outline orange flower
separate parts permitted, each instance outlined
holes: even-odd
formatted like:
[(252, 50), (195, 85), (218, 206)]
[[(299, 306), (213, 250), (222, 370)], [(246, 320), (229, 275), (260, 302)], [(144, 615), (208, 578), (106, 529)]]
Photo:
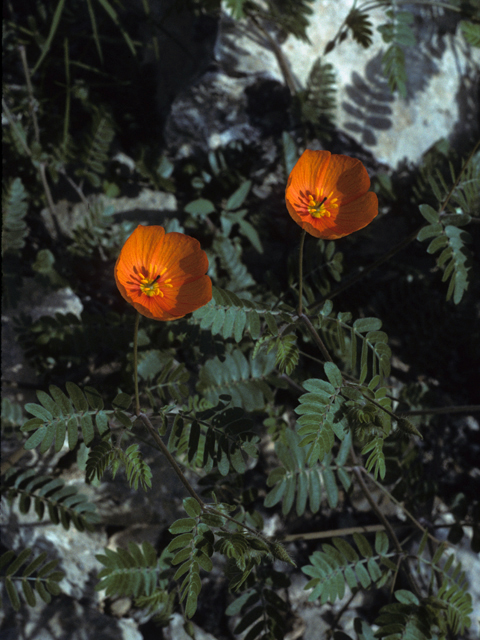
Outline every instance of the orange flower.
[(208, 259), (197, 240), (181, 233), (173, 232), (166, 234), (162, 226), (147, 226), (139, 225), (125, 242), (115, 266), (115, 279), (119, 290), (124, 299), (135, 307), (140, 314), (156, 320), (166, 321), (180, 318), (204, 305), (212, 299), (212, 286), (210, 278), (205, 275), (208, 268)]
[(343, 237), (365, 227), (378, 215), (378, 202), (376, 194), (369, 192), (370, 180), (365, 168), (359, 160), (343, 155), (333, 155), (328, 151), (318, 151), (306, 150), (298, 160), (289, 177), (285, 195), (287, 208), (292, 218), (304, 229), (313, 236), (329, 240)]

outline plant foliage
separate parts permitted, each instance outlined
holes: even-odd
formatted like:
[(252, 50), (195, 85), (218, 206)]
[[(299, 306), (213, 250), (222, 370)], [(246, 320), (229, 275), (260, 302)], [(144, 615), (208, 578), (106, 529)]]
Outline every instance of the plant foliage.
[(114, 409), (105, 412), (103, 400), (95, 389), (87, 387), (84, 392), (75, 384), (67, 381), (66, 385), (68, 396), (58, 387), (51, 385), (49, 389), (50, 395), (42, 391), (37, 391), (37, 398), (41, 404), (29, 403), (25, 406), (26, 411), (35, 417), (26, 421), (21, 429), (24, 433), (34, 432), (28, 439), (24, 445), (26, 449), (33, 449), (40, 445), (40, 451), (45, 452), (54, 444), (56, 453), (61, 450), (67, 437), (70, 451), (76, 447), (79, 436), (79, 428), (82, 434), (84, 443), (88, 445), (93, 441), (96, 431), (100, 436), (109, 430), (109, 418), (114, 416), (123, 424), (130, 425), (131, 421), (122, 409), (128, 409), (131, 399), (127, 399), (126, 394), (119, 394), (113, 402)]
[(241, 298), (231, 291), (213, 287), (213, 298), (208, 304), (194, 312), (193, 317), (200, 321), (200, 329), (210, 329), (213, 335), (220, 335), (226, 340), (232, 337), (237, 343), (241, 342), (246, 329), (255, 341), (259, 338), (262, 330), (261, 323), (263, 318), (272, 332), (276, 332), (277, 322), (285, 319), (289, 320), (289, 316), (281, 311), (270, 310), (264, 306), (247, 299)]
[(347, 27), (344, 38), (349, 30), (350, 30), (354, 40), (358, 42), (362, 47), (367, 48), (371, 45), (373, 41), (372, 37), (373, 33), (372, 24), (369, 18), (369, 13), (358, 8), (353, 8), (348, 15), (345, 21), (346, 29)]
[(381, 330), (382, 324), (378, 318), (359, 318), (351, 324), (352, 317), (350, 313), (339, 312), (335, 318), (332, 314), (333, 306), (329, 300), (324, 305), (318, 319), (319, 328), (323, 331), (328, 345), (335, 349), (346, 363), (349, 372), (355, 375), (358, 371), (359, 381), (362, 385), (367, 380), (372, 380), (379, 376), (376, 384), (381, 383), (382, 379), (390, 374), (391, 349), (388, 345), (388, 335)]
[(151, 488), (152, 484), (151, 480), (152, 474), (150, 467), (144, 460), (142, 455), (138, 448), (139, 444), (132, 444), (124, 451), (118, 447), (113, 446), (111, 442), (104, 440), (101, 443), (95, 446), (89, 451), (86, 466), (86, 479), (90, 482), (96, 479), (100, 481), (108, 467), (110, 469), (114, 478), (121, 464), (124, 467), (129, 485), (135, 489), (140, 485), (146, 491)]
[(430, 240), (427, 250), (431, 255), (441, 251), (436, 261), (438, 267), (443, 270), (442, 282), (449, 281), (446, 297), (447, 301), (453, 298), (454, 304), (459, 304), (469, 284), (469, 273), (472, 261), (472, 254), (467, 246), (471, 241), (471, 234), (459, 228), (470, 221), (470, 215), (461, 213), (441, 215), (426, 203), (419, 207), (422, 215), (430, 224), (422, 228), (417, 235), (418, 241)]
[(98, 522), (95, 506), (89, 502), (87, 497), (79, 492), (76, 486), (67, 486), (61, 479), (37, 474), (35, 468), (22, 471), (11, 467), (5, 474), (0, 490), (10, 502), (18, 498), (18, 505), (21, 513), (27, 514), (33, 506), (39, 521), (47, 514), (53, 524), (60, 524), (68, 531), (71, 522), (78, 531), (93, 530), (93, 525)]
[(286, 622), (287, 610), (286, 602), (275, 592), (274, 587), (288, 586), (289, 582), (285, 575), (274, 571), (267, 572), (259, 570), (257, 574), (257, 580), (255, 585), (248, 588), (228, 606), (226, 613), (231, 616), (238, 615), (238, 621), (233, 632), (237, 634), (245, 633), (244, 637), (249, 640), (272, 638), (276, 640), (281, 640), (284, 636), (284, 626)]
[(155, 591), (158, 581), (160, 571), (158, 558), (154, 548), (150, 543), (144, 542), (140, 545), (130, 542), (127, 550), (119, 547), (114, 551), (106, 548), (104, 554), (97, 554), (97, 559), (106, 567), (98, 573), (99, 583), (95, 586), (96, 592), (105, 589), (107, 595), (131, 595), (137, 598), (141, 596), (151, 596)]
[(403, 98), (407, 98), (407, 74), (406, 70), (404, 48), (416, 45), (416, 38), (410, 26), (414, 19), (412, 13), (405, 11), (399, 11), (395, 9), (391, 9), (386, 12), (389, 22), (379, 27), (379, 30), (385, 43), (390, 45), (384, 54), (382, 60), (384, 74), (393, 93), (396, 89)]
[[(128, 618), (168, 625), (174, 611), (184, 614), (187, 633), (207, 619), (213, 636), (231, 615), (231, 632), (245, 640), (278, 640), (298, 634), (295, 621), (301, 614), (288, 588), (299, 579), (296, 561), (308, 578), (306, 599), (320, 610), (334, 640), (348, 640), (341, 616), (357, 607), (356, 593), (370, 590), (352, 625), (356, 640), (406, 640), (474, 638), (474, 601), (455, 547), (467, 535), (473, 552), (480, 550), (480, 516), (473, 402), (478, 346), (478, 267), (475, 263), (480, 205), (480, 154), (476, 143), (465, 139), (462, 161), (445, 138), (426, 151), (419, 169), (407, 164), (378, 173), (379, 161), (356, 143), (374, 144), (369, 128), (387, 126), (375, 61), (365, 67), (369, 86), (356, 81), (346, 90), (360, 109), (373, 99), (379, 109), (363, 117), (366, 127), (335, 130), (339, 57), (324, 58), (350, 35), (357, 54), (383, 38), (382, 69), (392, 92), (413, 100), (408, 60), (425, 14), (433, 44), (442, 52), (447, 35), (470, 65), (478, 45), (478, 0), (456, 1), (414, 8), (392, 0), (356, 1), (338, 18), (338, 32), (306, 69), (304, 86), (292, 74), (284, 54), (292, 51), (291, 36), (308, 43), (308, 36), (325, 32), (312, 0), (182, 0), (171, 3), (58, 0), (54, 3), (7, 3), (4, 30), (4, 137), (3, 234), (5, 321), (12, 324), (25, 360), (8, 364), (2, 408), (2, 437), (9, 440), (1, 487), (9, 528), (0, 562), (0, 580), (14, 611), (50, 602), (64, 575), (39, 547), (48, 527), (74, 541), (71, 524), (95, 546), (94, 528), (109, 536), (117, 527), (116, 515), (105, 512), (105, 494), (114, 479), (126, 494), (145, 490), (151, 508), (168, 492), (169, 509), (185, 508), (168, 522), (156, 545), (131, 541), (115, 548), (114, 537), (97, 557), (102, 566), (96, 588), (102, 600), (120, 598), (143, 611)], [(198, 239), (207, 254), (214, 296), (208, 304), (174, 322), (140, 321), (117, 291), (111, 270), (123, 244), (137, 224), (161, 224), (167, 232), (186, 233)], [(298, 253), (298, 229), (283, 206), (285, 184), (303, 149), (320, 147), (364, 159), (381, 211), (367, 232), (330, 241), (308, 237)], [(250, 37), (274, 56), (286, 87), (239, 63), (237, 34)], [(249, 87), (243, 99), (226, 103), (215, 72), (198, 81), (216, 47), (233, 91)], [(178, 486), (164, 487), (157, 462), (163, 454), (179, 478)], [(74, 298), (83, 313), (58, 312), (57, 300)], [(28, 516), (28, 548), (22, 549), (15, 526)], [(415, 225), (417, 208), (427, 224), (390, 244), (390, 239)], [(38, 377), (37, 402), (27, 402), (31, 379), (27, 363)], [(84, 471), (90, 499), (69, 478)], [(416, 237), (436, 259), (432, 267), (414, 242)], [(198, 138), (184, 139), (183, 123), (198, 128)], [(469, 96), (469, 65), (460, 87)], [(462, 114), (470, 125), (470, 102), (465, 99)], [(154, 526), (159, 517), (148, 509), (144, 517)], [(42, 621), (48, 626), (49, 609), (41, 608)]]
[(64, 572), (55, 570), (59, 560), (46, 561), (48, 557), (46, 552), (41, 553), (32, 560), (21, 570), (22, 565), (29, 559), (33, 549), (25, 548), (17, 555), (11, 550), (6, 551), (0, 558), (0, 569), (4, 575), (0, 577), (5, 586), (8, 597), (14, 610), (19, 611), (21, 607), (21, 602), (18, 587), (20, 582), (25, 601), (31, 607), (35, 607), (37, 603), (36, 594), (47, 604), (51, 603), (52, 595), (59, 595), (61, 590), (58, 584), (64, 577)]
[(333, 66), (330, 63), (324, 62), (319, 56), (313, 64), (308, 77), (305, 90), (299, 94), (302, 116), (306, 123), (312, 123), (314, 132), (320, 133), (324, 130), (328, 130), (334, 121), (334, 117), (336, 106), (336, 80)]
[(217, 357), (206, 362), (199, 374), (198, 391), (202, 393), (211, 404), (216, 404), (222, 395), (231, 395), (233, 406), (243, 407), (247, 412), (262, 409), (265, 405), (266, 401), (272, 399), (272, 392), (266, 381), (267, 377), (272, 373), (275, 364), (273, 354), (259, 354), (254, 358), (248, 360), (240, 350), (236, 349), (231, 354), (227, 353), (223, 362)]
[(309, 511), (315, 515), (319, 510), (325, 495), (332, 510), (338, 505), (339, 493), (335, 472), (345, 491), (349, 490), (351, 482), (348, 472), (343, 468), (351, 445), (351, 438), (348, 434), (343, 441), (336, 458), (329, 454), (325, 455), (320, 463), (307, 465), (307, 455), (304, 447), (300, 447), (300, 438), (294, 431), (286, 430), (283, 437), (277, 441), (275, 449), (282, 466), (276, 468), (271, 471), (267, 480), (267, 486), (272, 488), (266, 497), (264, 503), (266, 507), (272, 507), (282, 501), (282, 514), (286, 517), (295, 504), (296, 513), (299, 518), (304, 514), (307, 508), (307, 499), (309, 504)]
[(346, 433), (346, 420), (340, 409), (345, 399), (341, 396), (341, 389), (343, 382), (339, 369), (332, 363), (326, 363), (325, 368), (329, 381), (318, 379), (311, 379), (304, 382), (303, 386), (308, 392), (299, 398), (300, 405), (294, 411), (300, 416), (297, 420), (297, 432), (301, 439), (299, 443), (299, 447), (307, 447), (306, 463), (312, 467), (318, 460), (323, 460), (333, 447), (335, 434), (340, 440), (344, 440)]
[[(309, 602), (319, 599), (322, 604), (328, 601), (334, 603), (337, 598), (343, 599), (347, 586), (354, 592), (360, 588), (366, 589), (384, 582), (388, 579), (390, 571), (396, 569), (393, 560), (395, 553), (389, 551), (389, 543), (385, 532), (377, 532), (375, 538), (375, 552), (364, 535), (356, 532), (353, 537), (358, 551), (348, 542), (342, 538), (332, 538), (332, 544), (322, 544), (322, 551), (316, 551), (310, 558), (311, 565), (302, 567), (302, 571), (311, 578), (305, 586), (305, 590), (313, 589), (309, 595)], [(382, 565), (388, 570), (382, 569)]]
[(91, 133), (86, 139), (82, 153), (82, 168), (77, 170), (76, 174), (89, 180), (93, 187), (99, 187), (101, 184), (100, 176), (104, 174), (105, 170), (105, 165), (109, 159), (108, 153), (115, 134), (112, 122), (112, 118), (106, 109), (99, 109), (94, 112)]
[(28, 195), (20, 178), (15, 178), (2, 195), (2, 213), (3, 217), (2, 226), (2, 255), (5, 253), (19, 253), (21, 249), (25, 246), (25, 239), (28, 234), (28, 228), (25, 219), (28, 209)]
[(186, 453), (188, 461), (200, 466), (209, 474), (215, 466), (222, 476), (226, 476), (232, 469), (241, 474), (247, 470), (245, 456), (257, 457), (258, 436), (253, 433), (251, 421), (246, 417), (243, 410), (237, 407), (229, 407), (230, 397), (222, 395), (217, 405), (213, 407), (196, 413), (194, 417), (176, 414), (171, 429), (168, 444), (169, 451), (181, 454)]

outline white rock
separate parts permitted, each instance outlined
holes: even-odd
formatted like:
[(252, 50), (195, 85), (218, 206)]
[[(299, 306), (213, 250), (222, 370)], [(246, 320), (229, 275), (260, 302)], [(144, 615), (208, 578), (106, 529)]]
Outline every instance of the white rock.
[[(457, 141), (475, 127), (475, 78), (480, 62), (480, 53), (467, 45), (458, 29), (440, 37), (437, 33), (440, 23), (443, 28), (453, 14), (437, 8), (434, 16), (428, 13), (434, 9), (414, 8), (416, 22), (412, 25), (418, 44), (405, 50), (407, 70), (407, 99), (392, 94), (382, 73), (382, 56), (387, 47), (377, 28), (386, 21), (384, 9), (376, 9), (369, 17), (372, 23), (373, 44), (366, 50), (350, 36), (324, 56), (325, 46), (337, 33), (351, 7), (351, 0), (316, 0), (307, 33), (311, 44), (290, 36), (278, 46), (276, 55), (266, 36), (252, 27), (250, 20), (234, 21), (227, 15), (222, 16), (215, 52), (219, 71), (207, 73), (200, 82), (180, 95), (174, 103), (165, 133), (167, 143), (177, 149), (188, 139), (190, 147), (216, 148), (233, 141), (258, 142), (261, 134), (249, 117), (246, 89), (264, 78), (284, 84), (289, 75), (289, 84), (298, 89), (305, 87), (312, 65), (319, 56), (333, 65), (337, 80), (336, 124), (340, 131), (344, 131), (373, 154), (377, 161), (395, 167), (403, 160), (418, 164), (422, 155), (440, 138), (455, 137)], [(285, 63), (282, 73), (280, 59)]]

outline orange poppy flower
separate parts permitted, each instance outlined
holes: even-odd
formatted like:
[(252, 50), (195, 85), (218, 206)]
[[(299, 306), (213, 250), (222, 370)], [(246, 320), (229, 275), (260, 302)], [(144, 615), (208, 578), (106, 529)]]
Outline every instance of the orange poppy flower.
[(124, 299), (135, 307), (140, 314), (156, 320), (167, 321), (180, 318), (208, 303), (212, 297), (212, 284), (210, 278), (205, 275), (208, 268), (208, 259), (197, 240), (182, 233), (173, 232), (166, 234), (162, 226), (147, 226), (139, 225), (125, 242), (115, 266), (115, 279), (119, 290)]
[(344, 237), (368, 225), (378, 214), (378, 200), (376, 194), (369, 192), (370, 180), (365, 168), (359, 160), (343, 155), (333, 155), (328, 151), (318, 151), (306, 150), (296, 163), (289, 177), (285, 195), (287, 208), (292, 218), (304, 229), (313, 236), (329, 240)]

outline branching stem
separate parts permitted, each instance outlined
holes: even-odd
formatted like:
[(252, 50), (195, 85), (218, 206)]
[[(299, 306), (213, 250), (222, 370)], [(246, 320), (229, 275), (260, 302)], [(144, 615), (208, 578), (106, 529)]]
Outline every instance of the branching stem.
[(299, 316), (308, 329), (311, 335), (326, 361), (333, 362), (333, 361), (326, 347), (315, 328), (308, 317), (304, 313), (300, 313)]
[(306, 232), (303, 228), (300, 242), (299, 255), (299, 290), (298, 313), (299, 317), (301, 317), (303, 313), (303, 254)]
[(427, 533), (427, 534), (430, 539), (440, 545), (440, 541), (429, 533), (426, 528), (422, 526), (420, 522), (414, 517), (404, 505), (394, 498), (394, 496), (380, 483), (373, 477), (364, 469), (360, 467), (361, 471), (366, 474), (389, 499), (390, 500), (403, 511), (408, 518), (414, 523), (423, 534)]
[(20, 144), (27, 155), (31, 158), (31, 151), (16, 122), (5, 101), (2, 97), (2, 109), (10, 125)]
[(362, 468), (358, 466), (354, 466), (352, 470), (363, 493), (368, 502), (375, 513), (384, 526), (394, 544), (396, 549), (399, 554), (403, 554), (403, 550), (394, 531), (392, 526), (377, 505), (367, 486), (362, 477)]
[(141, 412), (137, 416), (143, 423), (147, 430), (155, 441), (161, 451), (165, 456), (191, 497), (197, 501), (203, 511), (213, 514), (231, 521), (237, 525), (249, 531), (256, 536), (264, 540), (270, 545), (270, 540), (260, 532), (251, 528), (247, 525), (239, 522), (230, 516), (216, 509), (214, 505), (205, 504), (193, 488), (185, 476), (174, 458), (162, 440), (145, 413)]
[[(419, 232), (424, 226), (424, 225), (415, 230), (386, 253), (370, 265), (362, 270), (349, 280), (312, 306), (309, 310), (313, 313), (324, 303), (326, 299), (331, 299), (342, 293), (370, 273), (389, 260), (396, 254), (415, 240)], [(480, 140), (478, 140), (473, 149), (464, 163), (453, 185), (442, 204), (438, 213), (442, 214), (459, 183), (462, 175), (468, 166), (477, 150), (480, 145)]]
[(140, 414), (139, 387), (138, 386), (138, 331), (140, 318), (140, 314), (141, 313), (137, 312), (134, 329), (133, 354), (134, 378), (135, 404), (135, 412), (137, 416)]
[(138, 417), (142, 422), (165, 456), (189, 494), (199, 503), (200, 507), (204, 510), (206, 506), (202, 499), (198, 495), (188, 481), (174, 458), (151, 423), (147, 415), (142, 412), (138, 412)]
[(425, 415), (440, 415), (444, 414), (467, 413), (480, 413), (480, 405), (464, 405), (462, 406), (456, 406), (433, 408), (426, 409), (420, 410), (410, 410), (402, 412), (402, 416)]
[(35, 133), (35, 141), (40, 145), (40, 135), (38, 121), (36, 114), (35, 107), (35, 100), (27, 61), (25, 48), (23, 45), (19, 45), (19, 50), (23, 68), (26, 81), (29, 98), (29, 106)]

